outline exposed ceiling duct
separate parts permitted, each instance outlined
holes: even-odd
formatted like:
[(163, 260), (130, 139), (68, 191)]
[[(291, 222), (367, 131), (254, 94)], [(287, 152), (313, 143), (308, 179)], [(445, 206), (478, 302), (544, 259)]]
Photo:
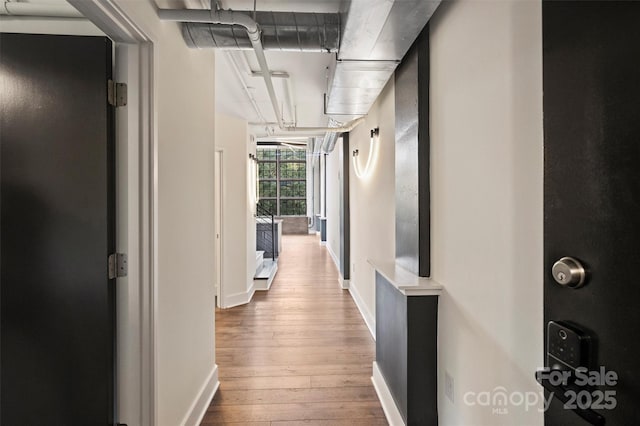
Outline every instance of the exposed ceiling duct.
[(268, 66), (264, 52), (264, 48), (262, 44), (262, 34), (259, 24), (249, 16), (236, 11), (226, 10), (185, 10), (159, 9), (158, 14), (159, 18), (164, 21), (206, 23), (225, 25), (235, 25), (243, 28), (253, 47), (269, 96), (280, 130), (285, 133), (311, 136), (328, 132), (349, 132), (363, 121), (362, 117), (353, 120), (338, 127), (333, 128), (323, 127), (301, 127), (285, 125), (279, 107), (272, 79), (272, 73)]
[(334, 132), (332, 133), (327, 133), (324, 138), (323, 140), (322, 149), (323, 152), (328, 154), (332, 152), (334, 150), (339, 134)]
[[(320, 146), (322, 152), (327, 154), (332, 152), (334, 150), (339, 134), (334, 132), (326, 133), (324, 137)], [(332, 118), (330, 118), (329, 123), (329, 127), (337, 127), (340, 123)]]
[[(262, 45), (265, 50), (270, 50), (336, 53), (340, 45), (341, 31), (341, 19), (338, 13), (333, 14), (280, 12), (271, 12), (257, 11), (255, 15), (255, 20), (262, 32)], [(182, 31), (184, 39), (189, 47), (198, 48), (244, 49), (254, 49), (246, 31), (233, 26), (223, 26), (210, 23), (191, 22), (182, 24)], [(238, 11), (250, 17), (254, 12)]]
[[(326, 133), (337, 133), (348, 132), (361, 123), (400, 62), (437, 8), (442, 0), (352, 0), (344, 3), (346, 12), (342, 18), (336, 13), (260, 12), (220, 10), (159, 10), (160, 19), (182, 22), (183, 37), (189, 46), (198, 48), (241, 49), (254, 48), (278, 124), (284, 134), (292, 132), (301, 135), (311, 136)], [(265, 49), (292, 51), (336, 52), (336, 60), (330, 71), (324, 103), (325, 114), (338, 118), (348, 116), (361, 117), (342, 125), (337, 121), (327, 127), (309, 127), (301, 128), (285, 125), (278, 104), (272, 80), (272, 73), (267, 64), (264, 53)], [(336, 138), (327, 134), (322, 149), (326, 152), (334, 147)]]
[(339, 52), (329, 80), (325, 106), (326, 113), (330, 115), (366, 115), (398, 65), (439, 5), (441, 0), (351, 0), (347, 10)]

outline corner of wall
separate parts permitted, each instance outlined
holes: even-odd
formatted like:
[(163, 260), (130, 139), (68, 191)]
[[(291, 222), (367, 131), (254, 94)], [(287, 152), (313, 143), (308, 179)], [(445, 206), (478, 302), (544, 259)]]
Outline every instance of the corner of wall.
[(352, 131), (349, 138), (349, 151), (357, 149), (366, 154), (369, 148), (370, 136), (369, 130), (378, 127), (380, 131), (377, 160), (371, 175), (364, 179), (358, 178), (351, 166), (349, 172), (350, 192), (351, 264), (344, 266), (350, 269), (349, 291), (375, 340), (375, 274), (367, 259), (387, 260), (395, 258), (395, 85), (392, 77), (370, 110), (363, 123)]
[(376, 337), (376, 324), (375, 313), (372, 313), (368, 306), (364, 301), (358, 290), (358, 286), (354, 284), (353, 280), (354, 279), (350, 280), (348, 290), (354, 301), (372, 336), (375, 341)]
[(198, 426), (202, 421), (211, 402), (220, 386), (218, 371), (218, 367), (215, 363), (211, 372), (210, 372), (196, 396), (183, 420), (180, 424), (182, 426)]

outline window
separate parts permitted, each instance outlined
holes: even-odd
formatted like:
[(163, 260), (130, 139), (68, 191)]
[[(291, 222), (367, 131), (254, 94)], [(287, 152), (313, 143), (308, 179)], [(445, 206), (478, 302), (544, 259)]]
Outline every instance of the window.
[(296, 149), (258, 148), (257, 152), (258, 162), (258, 179), (259, 205), (263, 208), (278, 216), (306, 216), (306, 150)]

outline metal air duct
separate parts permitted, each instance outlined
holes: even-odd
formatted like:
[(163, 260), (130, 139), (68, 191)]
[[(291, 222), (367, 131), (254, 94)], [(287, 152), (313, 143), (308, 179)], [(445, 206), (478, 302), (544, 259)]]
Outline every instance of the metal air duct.
[[(329, 132), (325, 134), (325, 135), (320, 146), (322, 152), (327, 154), (331, 153), (334, 149), (338, 138), (341, 134), (334, 132)], [(338, 127), (340, 123), (330, 117), (329, 122), (329, 127)]]
[(322, 151), (327, 154), (331, 153), (334, 149), (339, 135), (338, 133), (333, 132), (331, 133), (326, 133), (326, 134), (323, 140)]
[[(260, 27), (263, 50), (297, 51), (306, 52), (337, 52), (340, 45), (341, 31), (341, 19), (339, 13), (306, 13), (257, 11), (255, 15), (255, 21)], [(245, 30), (232, 26), (222, 26), (210, 23), (194, 22), (186, 22), (182, 24), (183, 37), (188, 46), (194, 48), (217, 48), (221, 49), (246, 50), (254, 48)], [(244, 14), (249, 17), (253, 16), (253, 12), (243, 11), (238, 11), (234, 13)]]
[(439, 5), (441, 0), (351, 0), (346, 15), (340, 47), (336, 62), (332, 70), (326, 97), (325, 110), (328, 115), (366, 115), (400, 62)]

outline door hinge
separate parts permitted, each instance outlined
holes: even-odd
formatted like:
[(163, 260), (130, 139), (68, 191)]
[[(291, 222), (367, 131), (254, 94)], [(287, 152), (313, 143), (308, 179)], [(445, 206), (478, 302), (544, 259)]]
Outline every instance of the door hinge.
[(128, 272), (127, 258), (127, 254), (121, 253), (113, 253), (108, 258), (108, 269), (109, 279), (114, 279), (120, 277), (126, 277)]
[(108, 102), (111, 106), (118, 107), (127, 106), (127, 84), (114, 82), (113, 80), (109, 79), (108, 82)]

